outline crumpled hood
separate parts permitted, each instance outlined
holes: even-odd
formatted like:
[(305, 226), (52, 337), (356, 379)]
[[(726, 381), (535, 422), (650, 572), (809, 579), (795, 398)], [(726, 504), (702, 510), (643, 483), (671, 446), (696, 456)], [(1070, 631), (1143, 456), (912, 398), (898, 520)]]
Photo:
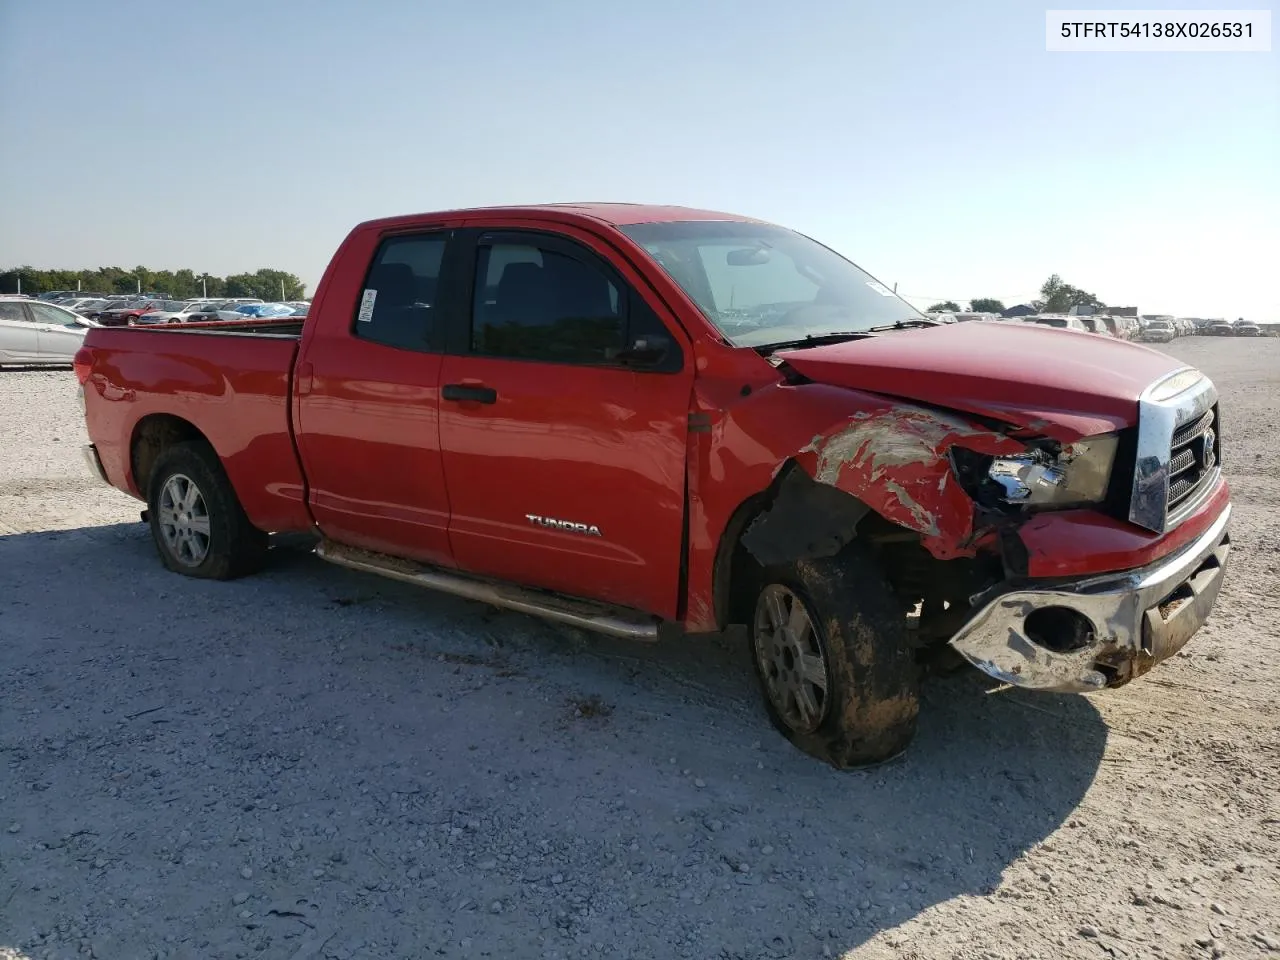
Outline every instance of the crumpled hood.
[(778, 352), (792, 368), (814, 381), (887, 395), (993, 418), (1036, 431), (1066, 442), (1136, 424), (1139, 395), (1156, 380), (1187, 365), (1148, 347), (1099, 335), (1019, 322), (973, 321), (928, 328), (902, 330), (837, 344)]

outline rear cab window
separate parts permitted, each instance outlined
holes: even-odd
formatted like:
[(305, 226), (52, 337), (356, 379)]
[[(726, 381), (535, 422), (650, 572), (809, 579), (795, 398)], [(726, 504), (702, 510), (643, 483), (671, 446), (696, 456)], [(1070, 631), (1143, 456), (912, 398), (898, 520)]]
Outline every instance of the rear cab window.
[(358, 300), (352, 329), (356, 337), (396, 348), (429, 351), (436, 347), (439, 336), (433, 310), (437, 303), (443, 261), (448, 238), (447, 232), (390, 236), (381, 242), (374, 257)]

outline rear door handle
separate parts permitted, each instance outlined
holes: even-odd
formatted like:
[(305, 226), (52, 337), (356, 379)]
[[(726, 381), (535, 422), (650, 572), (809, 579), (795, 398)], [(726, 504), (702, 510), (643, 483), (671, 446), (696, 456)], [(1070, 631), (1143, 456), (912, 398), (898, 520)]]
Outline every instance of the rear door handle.
[(496, 390), (487, 386), (467, 384), (445, 384), (442, 389), (442, 398), (451, 401), (467, 401), (488, 404), (496, 404), (497, 396)]

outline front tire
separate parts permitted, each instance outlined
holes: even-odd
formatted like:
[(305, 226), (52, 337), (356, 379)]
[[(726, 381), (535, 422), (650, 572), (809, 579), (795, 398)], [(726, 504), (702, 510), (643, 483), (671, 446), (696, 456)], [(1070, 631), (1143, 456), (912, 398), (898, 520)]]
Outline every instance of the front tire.
[(868, 549), (855, 541), (838, 557), (799, 561), (762, 572), (750, 632), (753, 662), (771, 721), (797, 748), (842, 770), (884, 762), (904, 752), (914, 736), (919, 707), (919, 669), (907, 638), (906, 623), (891, 587)]
[(148, 501), (149, 526), (161, 560), (169, 570), (194, 578), (229, 580), (255, 572), (266, 563), (268, 536), (250, 523), (214, 451), (204, 442), (183, 442), (170, 447), (159, 456), (151, 473)]

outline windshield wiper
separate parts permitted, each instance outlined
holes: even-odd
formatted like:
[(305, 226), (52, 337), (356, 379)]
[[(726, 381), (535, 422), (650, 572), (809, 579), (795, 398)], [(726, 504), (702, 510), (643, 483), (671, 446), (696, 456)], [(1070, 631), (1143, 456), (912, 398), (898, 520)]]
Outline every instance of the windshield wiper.
[(771, 352), (782, 349), (800, 349), (841, 342), (847, 340), (868, 337), (871, 331), (861, 330), (857, 331), (836, 332), (819, 335), (808, 335), (800, 339), (776, 342), (758, 345), (754, 349), (766, 355)]
[(919, 318), (907, 318), (909, 319), (899, 320), (891, 324), (881, 325), (869, 328), (869, 332), (877, 332), (922, 327), (929, 327), (942, 326), (940, 322)]

